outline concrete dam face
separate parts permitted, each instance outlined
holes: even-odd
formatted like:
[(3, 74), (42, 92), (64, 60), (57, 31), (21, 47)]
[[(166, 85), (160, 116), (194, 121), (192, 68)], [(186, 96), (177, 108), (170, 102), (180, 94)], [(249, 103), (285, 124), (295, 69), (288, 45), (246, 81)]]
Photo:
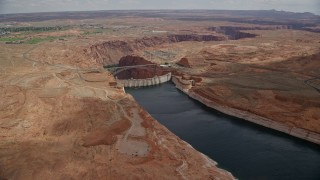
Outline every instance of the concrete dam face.
[(141, 87), (152, 86), (167, 82), (171, 80), (171, 73), (166, 74), (161, 76), (156, 76), (152, 78), (140, 79), (131, 79), (121, 80), (117, 79), (117, 83), (123, 85), (123, 87)]
[(169, 72), (165, 70), (160, 66), (159, 65), (146, 60), (144, 58), (137, 56), (126, 56), (122, 58), (121, 58), (117, 67), (111, 68), (110, 69), (115, 77), (117, 82), (117, 84), (121, 85), (124, 87), (141, 87), (152, 86), (167, 82), (171, 80), (171, 72)]

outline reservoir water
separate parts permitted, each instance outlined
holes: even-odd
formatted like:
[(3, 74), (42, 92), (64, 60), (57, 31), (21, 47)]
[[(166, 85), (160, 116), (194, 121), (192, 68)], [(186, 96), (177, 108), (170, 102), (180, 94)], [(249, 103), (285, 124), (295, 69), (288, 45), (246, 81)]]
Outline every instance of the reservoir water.
[(142, 106), (157, 120), (182, 139), (190, 144), (199, 151), (207, 155), (218, 163), (218, 166), (231, 172), (237, 179), (243, 180), (320, 180), (320, 146), (298, 139), (277, 131), (262, 127), (246, 121), (223, 114), (207, 107), (193, 100), (186, 95), (176, 89), (172, 83), (168, 83), (158, 86), (145, 88), (131, 89), (126, 89), (138, 102)]

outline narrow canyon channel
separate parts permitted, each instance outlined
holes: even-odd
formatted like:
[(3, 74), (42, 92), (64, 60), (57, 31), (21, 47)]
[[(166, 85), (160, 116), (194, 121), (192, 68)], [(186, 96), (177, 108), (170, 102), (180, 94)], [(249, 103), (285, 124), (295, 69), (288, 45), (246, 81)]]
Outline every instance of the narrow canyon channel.
[(166, 83), (161, 85), (152, 87), (135, 89), (129, 88), (125, 91), (134, 96), (138, 103), (142, 106), (156, 119), (179, 137), (187, 142), (199, 151), (207, 155), (218, 163), (218, 166), (231, 172), (237, 178), (241, 180), (255, 179), (268, 180), (320, 180), (320, 149), (319, 145), (313, 144), (267, 128), (262, 127), (246, 121), (223, 114), (207, 107), (191, 99), (186, 95), (176, 89), (172, 83)]

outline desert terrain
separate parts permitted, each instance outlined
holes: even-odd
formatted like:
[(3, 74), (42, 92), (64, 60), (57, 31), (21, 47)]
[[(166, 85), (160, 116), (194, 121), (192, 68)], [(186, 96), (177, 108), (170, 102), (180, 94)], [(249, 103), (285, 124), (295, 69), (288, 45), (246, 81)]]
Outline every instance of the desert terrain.
[[(120, 64), (131, 65), (147, 63), (167, 64), (171, 66), (156, 70), (159, 75), (170, 71), (180, 80), (174, 82), (185, 93), (211, 107), (219, 105), (218, 109), (228, 114), (238, 116), (233, 111), (240, 111), (243, 119), (263, 118), (279, 124), (284, 128), (283, 132), (290, 134), (290, 129), (299, 128), (313, 135), (313, 139), (305, 139), (320, 144), (320, 95), (319, 75), (320, 71), (320, 50), (319, 17), (308, 13), (292, 13), (272, 11), (190, 11), (107, 11), (103, 12), (48, 13), (34, 14), (0, 15), (0, 130), (0, 179), (187, 179), (235, 179), (230, 173), (217, 167), (215, 162), (194, 149), (161, 125), (136, 103), (133, 97), (127, 94), (112, 74), (103, 68)], [(135, 78), (150, 78), (152, 71), (137, 69), (122, 74), (121, 78), (136, 75)]]
[(252, 39), (246, 39), (230, 42), (223, 44), (209, 45), (206, 47), (198, 50), (198, 52), (186, 55), (179, 63), (192, 70), (180, 70), (189, 79), (195, 78), (196, 83), (193, 87), (186, 88), (191, 92), (206, 98), (211, 101), (224, 106), (244, 111), (248, 114), (254, 114), (278, 122), (290, 128), (299, 128), (318, 133), (320, 132), (319, 86), (317, 81), (319, 76), (319, 35), (299, 31), (277, 30), (276, 32), (260, 31), (249, 31), (260, 35)]

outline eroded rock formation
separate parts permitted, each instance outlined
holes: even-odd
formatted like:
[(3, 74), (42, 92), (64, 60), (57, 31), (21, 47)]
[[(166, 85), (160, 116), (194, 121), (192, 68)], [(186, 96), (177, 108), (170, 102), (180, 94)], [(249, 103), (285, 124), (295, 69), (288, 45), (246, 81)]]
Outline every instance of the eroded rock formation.
[(140, 79), (151, 78), (155, 76), (160, 76), (165, 74), (166, 72), (160, 66), (153, 63), (144, 59), (144, 58), (137, 56), (125, 56), (120, 59), (119, 64), (120, 67), (127, 66), (143, 65), (147, 65), (154, 64), (154, 66), (149, 66), (134, 68), (125, 70), (115, 75), (118, 79), (132, 79), (130, 78), (136, 79)]
[(187, 58), (181, 58), (181, 60), (176, 63), (176, 64), (189, 68), (191, 67)]

